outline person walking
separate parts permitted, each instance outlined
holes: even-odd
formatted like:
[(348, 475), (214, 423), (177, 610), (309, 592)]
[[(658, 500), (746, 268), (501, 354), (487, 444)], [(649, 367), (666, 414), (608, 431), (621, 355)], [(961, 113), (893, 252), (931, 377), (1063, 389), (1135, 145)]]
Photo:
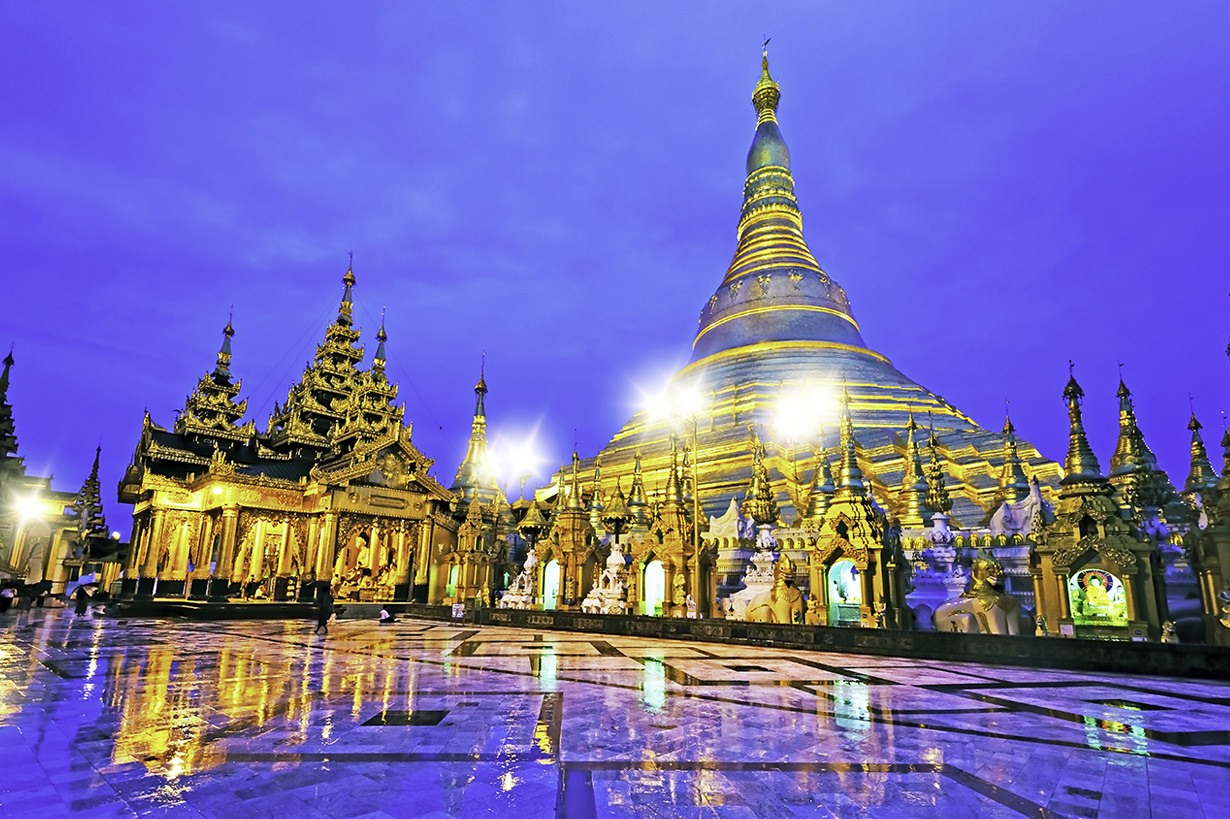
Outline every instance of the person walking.
[(15, 591), (11, 585), (5, 585), (0, 592), (0, 613), (8, 612), (13, 602)]
[(328, 630), (327, 625), (330, 617), (333, 612), (333, 599), (327, 583), (320, 583), (317, 590), (317, 625), (313, 633), (318, 634), (322, 628), (327, 636)]
[(75, 591), (73, 595), (75, 602), (75, 607), (74, 611), (76, 616), (86, 615), (89, 604), (89, 594), (84, 586), (79, 586)]

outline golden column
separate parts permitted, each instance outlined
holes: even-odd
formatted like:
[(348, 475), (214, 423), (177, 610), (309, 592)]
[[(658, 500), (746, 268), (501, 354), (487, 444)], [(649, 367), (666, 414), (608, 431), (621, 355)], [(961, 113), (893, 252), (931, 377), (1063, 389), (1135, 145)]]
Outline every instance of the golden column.
[(239, 511), (237, 507), (227, 507), (222, 510), (219, 552), (214, 562), (214, 568), (209, 589), (209, 599), (214, 602), (224, 602), (228, 599), (231, 577), (231, 568), (233, 563)]

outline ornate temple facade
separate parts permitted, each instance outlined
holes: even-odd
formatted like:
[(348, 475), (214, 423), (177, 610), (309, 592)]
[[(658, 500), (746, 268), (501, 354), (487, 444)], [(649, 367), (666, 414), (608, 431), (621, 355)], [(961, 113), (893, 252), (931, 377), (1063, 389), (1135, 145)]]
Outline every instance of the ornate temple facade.
[(120, 501), (134, 505), (133, 535), (124, 578), (124, 593), (220, 600), (231, 598), (309, 599), (316, 581), (328, 582), (342, 599), (439, 599), (445, 581), (437, 576), (438, 556), (454, 550), (459, 523), (452, 516), (455, 496), (427, 473), (433, 463), (411, 443), (411, 427), (403, 422), (404, 407), (394, 403), (399, 389), (385, 376), (387, 335), (382, 325), (376, 336), (378, 345), (368, 369), (360, 366), (364, 353), (352, 316), (353, 269), (348, 269), (338, 313), (299, 380), (290, 387), (286, 400), (276, 404), (263, 433), (251, 421), (243, 422), (247, 402), (237, 400), (242, 384), (230, 373), (233, 327), (228, 321), (214, 369), (200, 378), (171, 428), (160, 426), (146, 413), (135, 452), (118, 489)]

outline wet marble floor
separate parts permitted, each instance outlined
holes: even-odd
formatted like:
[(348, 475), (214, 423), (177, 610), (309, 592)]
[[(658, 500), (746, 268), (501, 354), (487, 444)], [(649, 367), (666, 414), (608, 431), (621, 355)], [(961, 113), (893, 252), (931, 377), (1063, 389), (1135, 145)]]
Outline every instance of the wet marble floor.
[(945, 817), (1230, 817), (1230, 684), (1120, 675), (1053, 671), (407, 621), (383, 628), (372, 622), (342, 621), (316, 637), (309, 622), (115, 620), (56, 610), (0, 615), (0, 814), (5, 816), (428, 817)]

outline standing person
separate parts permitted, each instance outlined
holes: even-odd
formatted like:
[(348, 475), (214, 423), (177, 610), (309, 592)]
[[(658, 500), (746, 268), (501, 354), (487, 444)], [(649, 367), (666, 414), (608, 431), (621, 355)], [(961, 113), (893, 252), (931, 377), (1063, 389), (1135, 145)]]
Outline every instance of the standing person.
[(75, 607), (74, 611), (76, 616), (84, 615), (88, 612), (89, 598), (89, 594), (84, 586), (79, 586), (76, 590), (73, 595), (75, 602)]
[(333, 612), (333, 599), (327, 583), (322, 583), (318, 586), (317, 593), (317, 625), (313, 633), (318, 634), (322, 628), (327, 636), (327, 625), (330, 617)]

